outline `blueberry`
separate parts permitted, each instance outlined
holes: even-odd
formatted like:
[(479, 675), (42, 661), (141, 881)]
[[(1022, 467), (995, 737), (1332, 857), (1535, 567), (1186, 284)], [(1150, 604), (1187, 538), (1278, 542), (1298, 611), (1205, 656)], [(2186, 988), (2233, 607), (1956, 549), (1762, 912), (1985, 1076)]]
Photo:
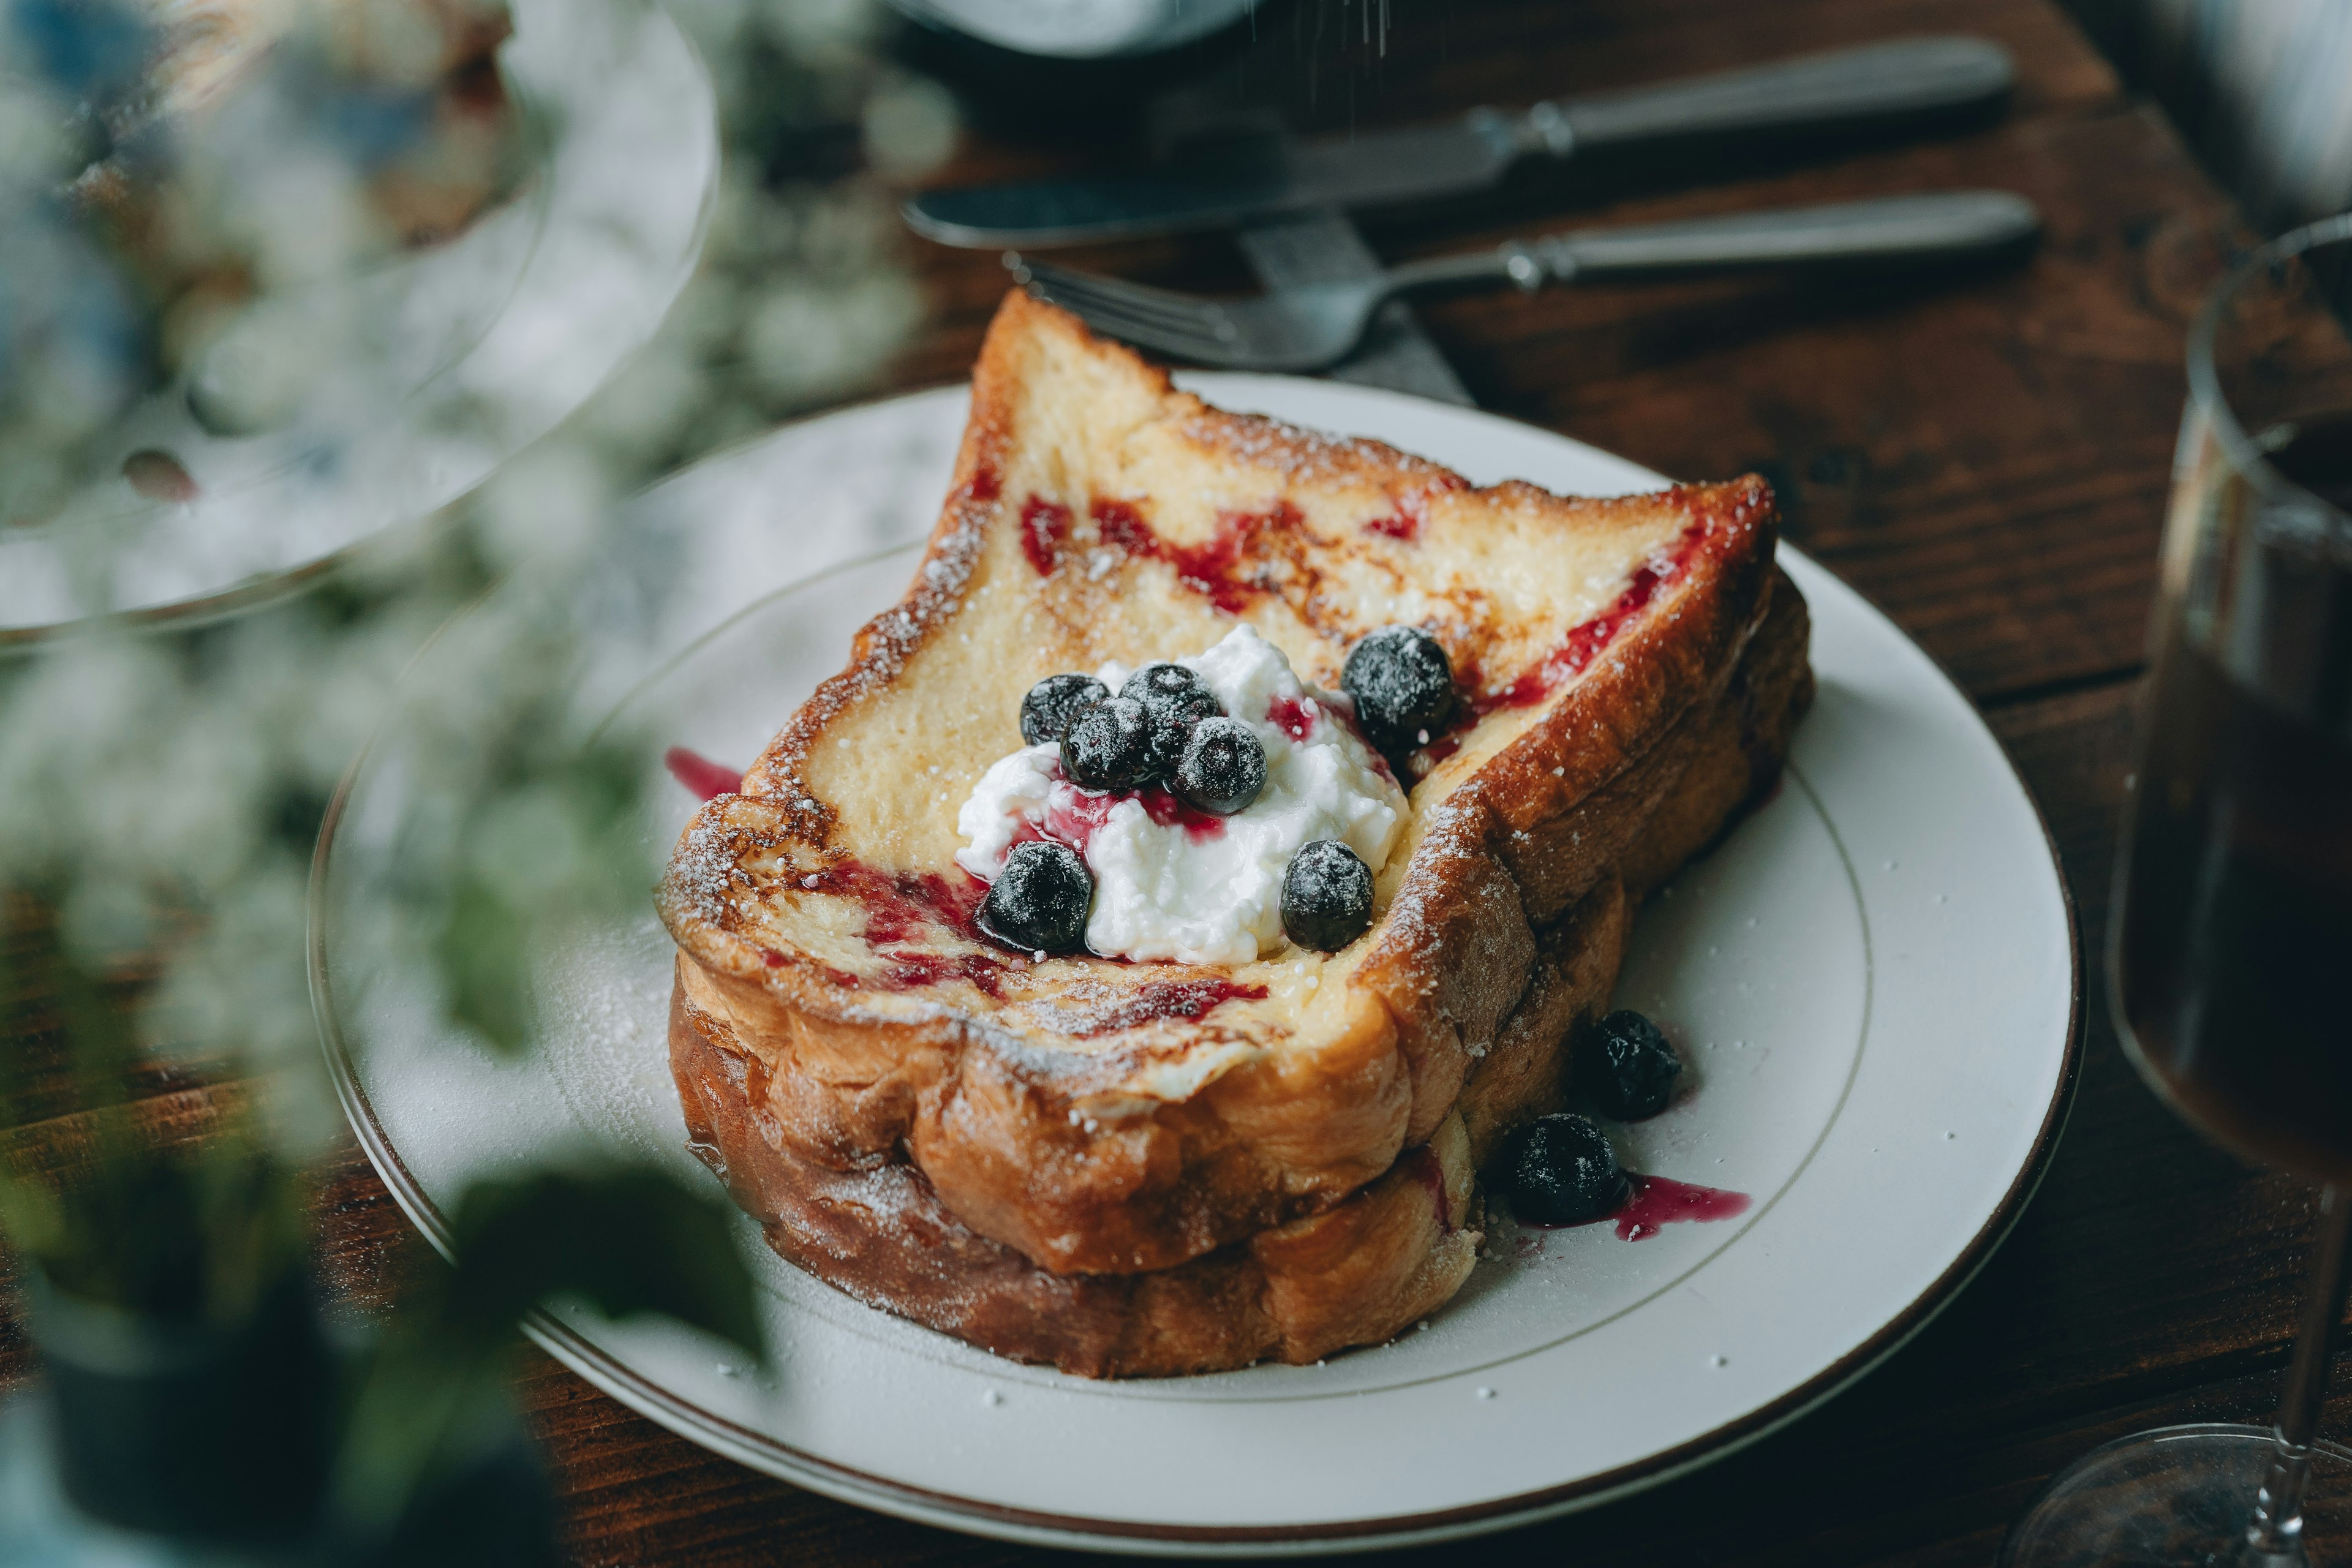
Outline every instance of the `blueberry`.
[(1372, 876), (1366, 865), (1347, 844), (1333, 838), (1306, 844), (1289, 863), (1284, 878), (1281, 910), (1284, 927), (1291, 941), (1303, 947), (1326, 952), (1338, 951), (1360, 935), (1370, 924), (1373, 898)]
[(1139, 667), (1123, 684), (1118, 695), (1143, 702), (1156, 711), (1166, 710), (1193, 721), (1223, 715), (1223, 708), (1202, 677), (1188, 667), (1160, 660)]
[(1576, 1114), (1544, 1115), (1515, 1134), (1505, 1144), (1501, 1163), (1515, 1215), (1521, 1221), (1539, 1225), (1576, 1224), (1601, 1218), (1622, 1205), (1629, 1184), (1608, 1139), (1592, 1121)]
[(1194, 725), (1202, 720), (1223, 715), (1223, 708), (1200, 675), (1187, 667), (1162, 661), (1141, 666), (1121, 687), (1120, 696), (1142, 702), (1150, 716), (1154, 772), (1160, 776), (1173, 776)]
[(1108, 689), (1099, 680), (1082, 674), (1056, 674), (1039, 681), (1029, 689), (1021, 705), (1020, 728), (1025, 743), (1033, 745), (1060, 741), (1080, 713), (1109, 698)]
[(1620, 1010), (1604, 1016), (1591, 1038), (1576, 1052), (1576, 1076), (1579, 1086), (1606, 1115), (1623, 1121), (1641, 1120), (1656, 1114), (1667, 1104), (1684, 1067), (1656, 1024), (1637, 1012)]
[(1173, 792), (1187, 804), (1213, 815), (1226, 816), (1244, 810), (1257, 798), (1266, 783), (1267, 764), (1263, 744), (1249, 726), (1235, 719), (1218, 717), (1201, 720), (1192, 728), (1171, 782)]
[(1060, 740), (1060, 760), (1065, 775), (1083, 788), (1098, 791), (1116, 791), (1139, 787), (1154, 775), (1150, 717), (1141, 702), (1120, 696), (1101, 702), (1081, 713)]
[(1028, 951), (1064, 953), (1083, 949), (1094, 880), (1076, 851), (1056, 841), (1032, 841), (1014, 846), (980, 907), (979, 921), (984, 931), (1013, 946)]
[(1443, 647), (1425, 632), (1409, 626), (1389, 626), (1367, 634), (1349, 654), (1342, 671), (1341, 687), (1354, 701), (1358, 721), (1375, 745), (1384, 752), (1400, 755), (1423, 742), (1423, 732), (1435, 734), (1454, 709), (1454, 695), (1450, 662)]

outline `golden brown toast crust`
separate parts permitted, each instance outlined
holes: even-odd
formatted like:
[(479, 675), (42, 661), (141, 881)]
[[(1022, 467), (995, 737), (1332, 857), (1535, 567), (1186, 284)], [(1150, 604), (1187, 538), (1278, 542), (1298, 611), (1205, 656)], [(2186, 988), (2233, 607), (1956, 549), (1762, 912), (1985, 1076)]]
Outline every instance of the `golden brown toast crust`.
[[(1772, 573), (1773, 503), (1757, 479), (1606, 501), (1565, 500), (1515, 482), (1479, 490), (1437, 467), (1367, 441), (1337, 441), (1204, 406), (1066, 317), (1014, 294), (990, 331), (950, 498), (908, 597), (859, 633), (848, 668), (821, 687), (747, 774), (742, 794), (713, 801), (686, 831), (663, 892), (688, 1003), (723, 1025), (768, 1075), (767, 1108), (799, 1161), (849, 1176), (908, 1158), (961, 1225), (1057, 1274), (1161, 1271), (1339, 1203), (1434, 1135), (1527, 988), (1538, 931), (1618, 868), (1644, 884), (1680, 861), (1779, 763), (1794, 688), (1722, 700), (1752, 634), (1775, 611), (1796, 628), (1780, 674), (1803, 673), (1802, 600)], [(937, 889), (945, 858), (876, 869), (849, 848), (856, 831), (823, 784), (833, 752), (888, 748), (890, 713), (945, 659), (974, 594), (1003, 584), (1037, 608), (1059, 668), (1087, 668), (1081, 656), (1160, 657), (1098, 640), (1129, 604), (1177, 599), (1180, 624), (1213, 628), (1236, 611), (1284, 645), (1305, 676), (1333, 687), (1346, 646), (1365, 629), (1325, 581), (1404, 574), (1414, 547), (1371, 525), (1341, 537), (1319, 520), (1349, 507), (1412, 517), (1426, 540), (1533, 530), (1537, 538), (1655, 537), (1676, 551), (1661, 586), (1565, 689), (1485, 721), (1414, 786), (1412, 835), (1380, 879), (1380, 921), (1353, 949), (1313, 964), (1314, 1001), (1219, 996), (1218, 985), (1281, 984), (1307, 963), (1292, 953), (1235, 972), (1062, 958), (1034, 966), (954, 934)], [(1165, 562), (1122, 554), (1105, 579), (1034, 522), (1034, 501), (1004, 476), (1035, 456), (1019, 426), (1045, 362), (1056, 375), (1097, 378), (1096, 397), (1146, 405), (1164, 443), (1277, 494), (1267, 517), (1209, 577), (1172, 577)], [(1532, 634), (1475, 591), (1433, 600), (1432, 626), (1468, 682), (1491, 693), (1528, 676)], [(833, 907), (880, 876), (886, 896), (932, 911), (921, 945), (886, 963), (879, 940), (826, 946)], [(1645, 842), (1645, 828), (1700, 758), (1719, 756), (1730, 797), (1680, 812), (1681, 848)], [(992, 705), (971, 750), (987, 761), (1019, 744), (1008, 710)], [(1149, 1016), (1172, 991), (1193, 1015)], [(1118, 520), (1096, 504), (1100, 540)]]

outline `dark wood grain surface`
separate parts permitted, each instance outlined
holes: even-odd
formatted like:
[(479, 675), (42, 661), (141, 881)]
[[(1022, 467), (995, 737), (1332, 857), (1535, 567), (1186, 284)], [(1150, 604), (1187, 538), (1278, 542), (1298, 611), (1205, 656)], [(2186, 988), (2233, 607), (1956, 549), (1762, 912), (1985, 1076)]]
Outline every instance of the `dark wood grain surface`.
[[(1651, 217), (1943, 186), (2007, 185), (2042, 204), (2048, 235), (2028, 266), (1997, 276), (1830, 292), (1735, 281), (1460, 298), (1427, 307), (1423, 320), (1481, 404), (1691, 479), (1760, 468), (1780, 487), (1790, 536), (1883, 607), (1976, 699), (2043, 807), (2078, 902), (2086, 953), (2101, 951), (2116, 808), (2192, 309), (2246, 235), (2157, 111), (2133, 101), (2054, 5), (2032, 0), (1563, 0), (1558, 4), (1398, 4), (1385, 53), (1306, 31), (1358, 8), (1291, 7), (1223, 77), (1230, 92), (1322, 129), (1404, 121), (1917, 31), (1982, 31), (2014, 50), (2023, 79), (2007, 118), (1963, 134), (1648, 195), (1538, 184), (1488, 207), (1375, 228), (1375, 244), (1394, 258), (1486, 243), (1547, 224)], [(2080, 1096), (2040, 1194), (1982, 1274), (1920, 1335), (1854, 1389), (1731, 1458), (1646, 1495), (1486, 1542), (1493, 1558), (1614, 1563), (1984, 1563), (2043, 1479), (2086, 1447), (2139, 1426), (2191, 1418), (2266, 1419), (2293, 1322), (2312, 1194), (2212, 1151), (2158, 1105), (2122, 1059), (2094, 970)], [(569, 1510), (571, 1545), (582, 1563), (1004, 1563), (1045, 1554), (868, 1515), (712, 1458), (540, 1358), (520, 1385)], [(354, 1302), (378, 1302), (414, 1246), (395, 1205), (354, 1151), (326, 1174), (318, 1212), (326, 1276)], [(888, 385), (933, 385), (963, 374), (1004, 279), (993, 258), (908, 242), (935, 310)], [(1246, 286), (1230, 240), (1207, 237), (1073, 254), (1075, 262), (1200, 288)], [(975, 133), (950, 174), (976, 181), (1082, 165), (1117, 154), (1111, 134), (1056, 147)], [(79, 1124), (62, 1103), (0, 1134), (0, 1150), (54, 1166), (75, 1159)], [(159, 1128), (199, 1131), (225, 1092), (160, 1074), (142, 1087)], [(36, 977), (5, 1015), (11, 1048), (38, 1050), (55, 1026)], [(0, 1313), (0, 1386), (28, 1373), (22, 1339)]]

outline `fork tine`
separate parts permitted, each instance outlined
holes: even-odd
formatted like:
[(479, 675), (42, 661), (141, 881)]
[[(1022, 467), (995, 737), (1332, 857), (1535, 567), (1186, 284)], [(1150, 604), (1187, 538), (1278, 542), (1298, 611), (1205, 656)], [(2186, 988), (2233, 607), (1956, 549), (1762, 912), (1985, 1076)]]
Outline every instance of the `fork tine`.
[(1089, 301), (1084, 304), (1056, 300), (1104, 335), (1177, 358), (1212, 364), (1225, 363), (1229, 354), (1227, 347), (1207, 333), (1190, 329), (1171, 329), (1162, 324), (1137, 321), (1108, 312)]
[(1239, 326), (1219, 302), (1029, 260), (1017, 253), (1006, 252), (1003, 264), (1034, 298), (1066, 308), (1100, 331), (1138, 345), (1207, 365), (1244, 368), (1251, 361)]
[(1180, 357), (1210, 363), (1222, 363), (1231, 354), (1231, 347), (1212, 332), (1189, 325), (1176, 325), (1138, 317), (1109, 302), (1090, 297), (1052, 296), (1032, 289), (1041, 297), (1069, 310), (1104, 334)]
[(1213, 332), (1224, 313), (1214, 301), (1041, 263), (1025, 263), (1021, 270), (1033, 289), (1043, 288), (1047, 299), (1091, 299), (1135, 319), (1164, 322), (1171, 326)]
[(1195, 324), (1139, 314), (1114, 298), (1096, 295), (1084, 290), (1048, 291), (1033, 285), (1033, 295), (1068, 310), (1097, 326), (1115, 331), (1143, 331), (1186, 342), (1214, 342), (1215, 334)]

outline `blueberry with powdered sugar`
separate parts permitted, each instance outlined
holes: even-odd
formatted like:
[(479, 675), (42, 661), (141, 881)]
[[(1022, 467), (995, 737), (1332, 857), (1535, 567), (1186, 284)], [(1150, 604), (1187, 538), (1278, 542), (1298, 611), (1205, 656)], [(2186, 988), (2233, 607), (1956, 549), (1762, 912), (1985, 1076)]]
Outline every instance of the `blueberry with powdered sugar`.
[(1542, 1116), (1512, 1136), (1503, 1150), (1501, 1163), (1515, 1217), (1525, 1223), (1548, 1226), (1579, 1224), (1603, 1217), (1625, 1202), (1629, 1182), (1608, 1139), (1591, 1121), (1568, 1112)]
[(1387, 626), (1366, 635), (1349, 654), (1342, 669), (1341, 688), (1354, 701), (1359, 722), (1377, 748), (1393, 757), (1406, 753), (1439, 731), (1453, 710), (1455, 696), (1449, 658), (1436, 639), (1415, 626)]
[(1122, 685), (1119, 696), (1142, 702), (1150, 717), (1153, 766), (1158, 776), (1172, 777), (1195, 724), (1206, 719), (1223, 716), (1223, 709), (1202, 675), (1188, 667), (1167, 661), (1155, 661), (1139, 668)]
[(1222, 816), (1240, 812), (1257, 799), (1267, 781), (1267, 762), (1264, 745), (1248, 725), (1229, 717), (1203, 718), (1192, 727), (1171, 778), (1172, 794), (1201, 811)]
[(1103, 682), (1088, 675), (1065, 673), (1047, 677), (1032, 687), (1022, 700), (1019, 727), (1025, 742), (1032, 745), (1059, 742), (1081, 713), (1108, 699), (1110, 693)]
[(1164, 660), (1147, 663), (1134, 671), (1122, 685), (1118, 695), (1143, 702), (1150, 709), (1172, 712), (1195, 721), (1223, 715), (1223, 710), (1202, 676), (1184, 665)]
[(1281, 913), (1285, 931), (1298, 946), (1326, 952), (1339, 951), (1364, 932), (1370, 924), (1373, 901), (1372, 874), (1366, 863), (1346, 844), (1337, 839), (1320, 839), (1306, 844), (1290, 861), (1283, 879)]
[(1658, 1113), (1669, 1102), (1683, 1069), (1681, 1061), (1657, 1025), (1637, 1011), (1617, 1010), (1601, 1020), (1589, 1042), (1580, 1047), (1574, 1058), (1577, 1082), (1606, 1115), (1623, 1121), (1642, 1120)]
[(982, 902), (978, 918), (982, 931), (1009, 945), (1038, 953), (1065, 953), (1081, 951), (1095, 884), (1078, 853), (1057, 841), (1032, 841), (1014, 847)]
[(1069, 780), (1082, 788), (1097, 791), (1118, 791), (1140, 786), (1155, 775), (1151, 717), (1141, 702), (1122, 696), (1105, 700), (1081, 713), (1059, 741), (1061, 768)]

